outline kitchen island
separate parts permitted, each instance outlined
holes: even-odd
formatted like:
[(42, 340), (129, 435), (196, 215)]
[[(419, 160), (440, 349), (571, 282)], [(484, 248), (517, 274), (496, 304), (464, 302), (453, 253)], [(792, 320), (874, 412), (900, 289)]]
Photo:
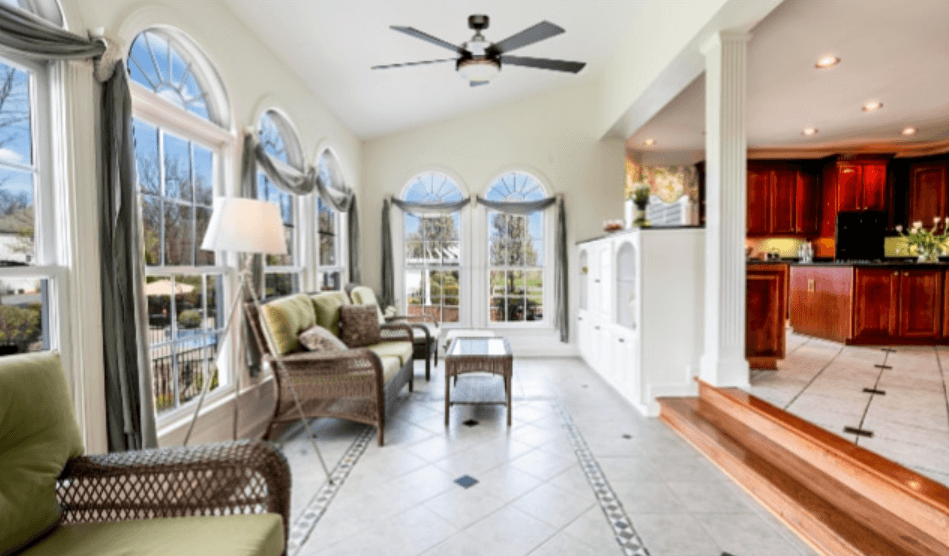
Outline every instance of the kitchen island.
[(890, 262), (792, 264), (790, 268), (790, 325), (794, 332), (849, 344), (866, 344), (875, 345), (949, 343), (949, 311), (945, 310), (949, 299), (946, 275), (949, 264), (941, 263), (922, 264), (913, 262), (894, 261)]

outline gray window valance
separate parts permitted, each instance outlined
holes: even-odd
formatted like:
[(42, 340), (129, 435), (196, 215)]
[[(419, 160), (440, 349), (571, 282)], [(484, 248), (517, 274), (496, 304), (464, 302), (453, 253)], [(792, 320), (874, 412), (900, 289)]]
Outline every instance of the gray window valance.
[(549, 197), (534, 201), (492, 201), (476, 196), (477, 203), (495, 211), (518, 215), (525, 215), (544, 210), (557, 202), (558, 197)]
[(405, 212), (416, 216), (437, 215), (444, 215), (453, 213), (461, 210), (471, 202), (469, 196), (457, 202), (431, 203), (425, 203), (411, 202), (392, 197), (391, 203)]

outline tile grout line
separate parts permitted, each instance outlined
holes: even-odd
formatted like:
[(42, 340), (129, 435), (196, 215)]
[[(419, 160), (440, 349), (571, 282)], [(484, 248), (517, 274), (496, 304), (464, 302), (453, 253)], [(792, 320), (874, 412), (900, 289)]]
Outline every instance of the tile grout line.
[(838, 349), (837, 355), (836, 353), (804, 386), (782, 409), (786, 411), (813, 383), (839, 356), (843, 350), (843, 346)]
[(633, 525), (622, 504), (618, 499), (576, 425), (560, 402), (550, 402), (567, 433), (575, 454), (586, 477), (596, 496), (597, 502), (607, 519), (619, 546), (625, 556), (651, 556)]
[(942, 376), (943, 392), (946, 399), (947, 411), (947, 421), (949, 421), (949, 386), (947, 386), (947, 382), (946, 371), (943, 367), (941, 362), (941, 358), (938, 350), (935, 345), (933, 348), (936, 356), (937, 365), (940, 370), (940, 375)]
[(313, 530), (340, 489), (351, 471), (368, 446), (370, 440), (375, 434), (375, 429), (367, 425), (362, 432), (357, 436), (331, 472), (333, 483), (325, 482), (316, 493), (297, 519), (291, 526), (286, 553), (290, 556), (294, 556), (303, 548)]
[[(880, 366), (879, 374), (873, 386), (873, 390), (877, 390), (883, 375), (887, 361), (891, 352), (889, 351), (885, 351), (884, 359)], [(863, 430), (863, 426), (870, 407), (876, 394), (870, 393), (866, 406), (857, 427), (858, 430)], [(854, 445), (859, 445), (859, 441), (864, 438), (857, 434), (854, 441)]]

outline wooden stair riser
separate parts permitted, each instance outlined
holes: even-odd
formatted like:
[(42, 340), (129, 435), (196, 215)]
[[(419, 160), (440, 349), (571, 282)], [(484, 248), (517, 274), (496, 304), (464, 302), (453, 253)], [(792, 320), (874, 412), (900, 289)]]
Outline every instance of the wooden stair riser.
[(781, 424), (721, 391), (700, 382), (700, 398), (749, 428), (765, 436), (788, 451), (807, 461), (812, 466), (877, 504), (888, 509), (942, 544), (949, 547), (949, 512), (916, 497), (915, 493), (907, 491), (904, 486), (891, 480), (880, 472), (849, 457), (847, 453), (829, 449), (826, 445)]
[(704, 454), (720, 469), (769, 510), (778, 519), (788, 526), (817, 551), (824, 556), (867, 556), (867, 553), (850, 543), (825, 523), (821, 516), (812, 514), (801, 507), (796, 500), (784, 492), (758, 473), (750, 469), (742, 459), (736, 456), (689, 422), (669, 410), (663, 405), (659, 418), (666, 423), (699, 451)]
[(804, 485), (856, 521), (869, 528), (877, 531), (906, 553), (940, 555), (945, 553), (946, 546), (891, 512), (888, 507), (879, 505), (830, 476), (816, 469), (806, 460), (776, 444), (767, 437), (755, 431), (700, 398), (697, 408), (699, 416), (734, 439), (740, 445), (752, 451), (798, 482)]

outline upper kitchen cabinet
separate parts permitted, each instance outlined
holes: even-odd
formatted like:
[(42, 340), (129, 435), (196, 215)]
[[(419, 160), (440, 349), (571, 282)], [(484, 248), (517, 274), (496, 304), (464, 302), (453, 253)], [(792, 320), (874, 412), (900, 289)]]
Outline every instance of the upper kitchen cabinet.
[(886, 173), (887, 159), (857, 159), (855, 160), (834, 160), (825, 165), (823, 173), (823, 203), (821, 235), (827, 237), (834, 236), (837, 212), (844, 211), (879, 210), (886, 211), (888, 207), (887, 172)]
[(747, 235), (752, 236), (781, 235), (815, 235), (817, 231), (819, 205), (816, 180), (799, 166), (782, 162), (767, 162), (755, 161), (749, 164), (747, 171), (747, 216), (746, 221)]
[(949, 162), (945, 161), (912, 163), (909, 168), (909, 190), (907, 212), (908, 222), (921, 221), (924, 225), (929, 226), (935, 218), (944, 218), (947, 214), (947, 197), (949, 197)]

